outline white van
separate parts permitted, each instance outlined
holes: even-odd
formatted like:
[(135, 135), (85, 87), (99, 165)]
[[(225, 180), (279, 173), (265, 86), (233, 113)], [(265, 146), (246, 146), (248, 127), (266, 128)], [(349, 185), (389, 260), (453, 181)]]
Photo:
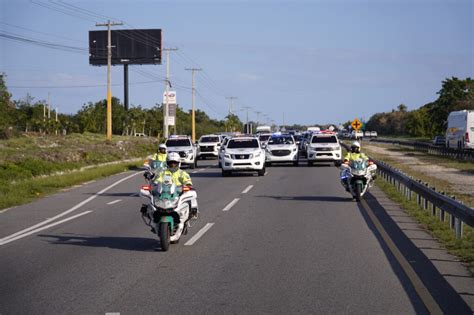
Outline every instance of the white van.
[(455, 111), (450, 113), (447, 120), (446, 143), (446, 148), (470, 149), (474, 149), (474, 110), (462, 110), (460, 111)]

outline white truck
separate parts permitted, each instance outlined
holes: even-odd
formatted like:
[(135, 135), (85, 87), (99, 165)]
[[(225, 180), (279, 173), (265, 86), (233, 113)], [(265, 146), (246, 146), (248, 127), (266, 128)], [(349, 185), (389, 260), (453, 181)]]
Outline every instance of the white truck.
[(257, 134), (262, 133), (271, 133), (271, 127), (269, 126), (257, 126), (256, 128), (256, 132)]
[(307, 151), (307, 160), (308, 166), (312, 166), (314, 163), (321, 162), (325, 163), (330, 162), (334, 163), (335, 166), (340, 166), (342, 158), (342, 149), (338, 138), (335, 133), (316, 133), (312, 135), (312, 136), (308, 144)]
[(204, 135), (199, 139), (198, 144), (198, 158), (200, 159), (204, 159), (208, 157), (212, 157), (217, 158), (218, 156), (222, 140), (222, 136), (218, 135)]
[(469, 149), (474, 149), (474, 110), (462, 110), (451, 112), (448, 116), (447, 122), (446, 141), (446, 148)]

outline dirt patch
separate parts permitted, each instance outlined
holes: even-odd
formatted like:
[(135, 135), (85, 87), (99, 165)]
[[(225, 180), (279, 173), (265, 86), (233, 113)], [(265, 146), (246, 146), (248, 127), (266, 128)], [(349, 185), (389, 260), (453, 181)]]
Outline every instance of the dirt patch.
[(449, 183), (455, 191), (469, 196), (474, 199), (474, 174), (453, 168), (432, 164), (428, 164), (413, 156), (402, 152), (398, 152), (377, 146), (365, 144), (364, 149), (378, 154), (385, 155), (415, 171), (420, 172), (428, 176), (438, 178)]

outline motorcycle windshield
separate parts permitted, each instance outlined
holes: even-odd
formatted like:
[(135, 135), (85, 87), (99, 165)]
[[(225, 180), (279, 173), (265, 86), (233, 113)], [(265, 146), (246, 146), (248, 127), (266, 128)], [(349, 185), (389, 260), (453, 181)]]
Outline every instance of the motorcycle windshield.
[(154, 160), (149, 160), (149, 165), (152, 170), (161, 170), (166, 168), (167, 167), (166, 162), (162, 161)]
[(356, 161), (352, 161), (351, 166), (352, 169), (357, 171), (361, 171), (366, 169), (366, 162), (363, 160), (354, 160)]

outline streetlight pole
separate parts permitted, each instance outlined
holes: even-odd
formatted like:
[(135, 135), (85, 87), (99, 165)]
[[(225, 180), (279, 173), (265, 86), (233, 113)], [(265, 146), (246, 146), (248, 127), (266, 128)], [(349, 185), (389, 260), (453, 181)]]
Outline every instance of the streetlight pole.
[(190, 71), (192, 71), (192, 142), (195, 143), (196, 134), (195, 131), (195, 72), (198, 71), (202, 71), (202, 69), (200, 68), (185, 68), (185, 70)]

